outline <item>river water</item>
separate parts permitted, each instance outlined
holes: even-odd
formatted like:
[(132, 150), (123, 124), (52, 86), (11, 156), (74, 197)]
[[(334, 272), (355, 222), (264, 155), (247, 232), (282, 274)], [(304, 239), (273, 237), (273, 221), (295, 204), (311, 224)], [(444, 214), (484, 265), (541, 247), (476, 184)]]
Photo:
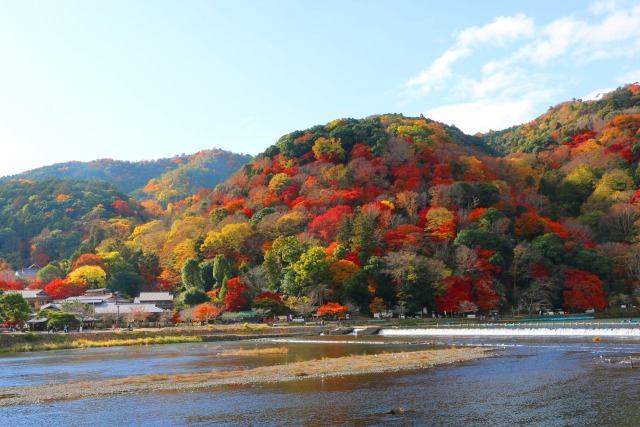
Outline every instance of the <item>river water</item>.
[[(420, 371), (356, 376), (338, 379), (309, 379), (277, 384), (220, 387), (206, 391), (115, 396), (39, 405), (0, 408), (0, 426), (87, 426), (102, 425), (197, 426), (481, 426), (636, 426), (640, 424), (640, 340), (636, 337), (572, 335), (559, 337), (451, 335), (443, 336), (326, 337), (310, 339), (294, 339), (73, 350), (0, 356), (0, 386), (42, 384), (41, 392), (46, 393), (46, 384), (58, 381), (113, 378), (146, 373), (211, 371), (216, 369), (247, 368), (296, 360), (354, 354), (406, 351), (445, 346), (487, 346), (494, 349), (496, 357)], [(224, 356), (228, 350), (262, 346), (288, 346), (289, 354), (255, 357)], [(385, 413), (400, 408), (405, 410), (394, 414)]]

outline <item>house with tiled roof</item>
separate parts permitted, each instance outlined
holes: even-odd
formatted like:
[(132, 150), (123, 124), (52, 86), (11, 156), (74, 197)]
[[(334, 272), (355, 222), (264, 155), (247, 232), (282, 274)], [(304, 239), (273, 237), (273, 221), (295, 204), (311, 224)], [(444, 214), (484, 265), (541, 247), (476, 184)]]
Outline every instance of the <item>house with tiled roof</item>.
[(17, 293), (21, 294), (26, 301), (27, 301), (34, 311), (38, 311), (44, 306), (52, 302), (52, 298), (42, 290), (32, 290), (26, 289), (24, 290), (10, 290), (5, 292), (10, 293)]
[(28, 282), (31, 282), (37, 280), (37, 275), (41, 268), (37, 264), (33, 264), (26, 268), (15, 271), (15, 275), (16, 277)]
[(139, 296), (134, 299), (134, 303), (147, 304), (154, 304), (155, 306), (164, 310), (171, 310), (173, 307), (173, 301), (174, 297), (171, 293), (167, 292), (142, 292)]

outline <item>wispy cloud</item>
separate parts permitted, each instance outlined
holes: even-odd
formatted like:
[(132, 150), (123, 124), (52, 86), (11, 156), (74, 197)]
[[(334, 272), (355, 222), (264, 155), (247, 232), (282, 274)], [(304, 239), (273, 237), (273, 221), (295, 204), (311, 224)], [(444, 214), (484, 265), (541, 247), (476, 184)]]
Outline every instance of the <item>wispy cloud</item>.
[(479, 44), (492, 44), (503, 45), (516, 38), (530, 35), (533, 31), (533, 20), (521, 14), (511, 17), (497, 17), (490, 23), (481, 27), (471, 27), (464, 30), (458, 35), (456, 43), (432, 63), (428, 68), (409, 80), (406, 84), (407, 88), (422, 93), (427, 93), (437, 86), (453, 76), (452, 67), (458, 60), (473, 53), (473, 47)]
[[(444, 93), (451, 104), (425, 111), (425, 116), (456, 125), (466, 132), (484, 131), (490, 128), (497, 129), (530, 120), (552, 101), (554, 94), (559, 93), (567, 81), (559, 67), (573, 67), (577, 70), (597, 61), (637, 57), (640, 52), (640, 4), (634, 3), (624, 7), (613, 1), (597, 0), (590, 5), (588, 14), (583, 20), (573, 15), (561, 17), (543, 25), (523, 14), (498, 17), (486, 25), (466, 28), (455, 36), (453, 44), (422, 71), (407, 81), (403, 86), (414, 98), (430, 94)], [(618, 75), (620, 84), (640, 80), (640, 70), (636, 69)], [(462, 67), (461, 58), (468, 58)], [(475, 59), (477, 67), (469, 66)], [(540, 92), (539, 87), (548, 87)]]
[(599, 9), (603, 18), (600, 22), (591, 23), (571, 17), (560, 18), (545, 27), (535, 41), (523, 49), (530, 53), (529, 58), (534, 63), (543, 64), (560, 57), (567, 56), (581, 63), (586, 63), (601, 59), (620, 56), (630, 57), (640, 52), (640, 4), (627, 10)]
[(528, 92), (524, 96), (516, 98), (505, 97), (493, 99), (483, 98), (468, 102), (463, 102), (430, 109), (424, 112), (425, 116), (445, 123), (455, 125), (467, 133), (484, 132), (491, 130), (498, 130), (523, 123), (534, 114), (539, 103), (549, 99), (550, 95), (549, 91), (540, 91), (536, 92)]
[(640, 82), (640, 68), (634, 70), (632, 70), (618, 76), (617, 79), (618, 83), (624, 84), (629, 83), (635, 83)]

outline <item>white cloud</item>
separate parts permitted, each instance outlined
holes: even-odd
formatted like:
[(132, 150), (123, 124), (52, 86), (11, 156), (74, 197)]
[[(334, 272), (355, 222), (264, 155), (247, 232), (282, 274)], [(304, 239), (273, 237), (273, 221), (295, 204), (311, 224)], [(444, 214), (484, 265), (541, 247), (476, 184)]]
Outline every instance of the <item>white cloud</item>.
[(432, 62), (428, 69), (421, 72), (416, 76), (410, 79), (405, 83), (405, 87), (423, 93), (427, 93), (453, 76), (452, 67), (458, 60), (473, 53), (471, 47), (482, 43), (503, 45), (509, 41), (524, 36), (530, 36), (534, 30), (534, 24), (533, 19), (527, 17), (523, 14), (518, 14), (512, 17), (496, 17), (492, 22), (481, 27), (470, 27), (464, 30), (458, 35), (456, 43), (439, 57)]
[(513, 69), (508, 71), (504, 70), (498, 70), (491, 74), (484, 75), (482, 80), (479, 82), (475, 82), (473, 89), (473, 93), (476, 98), (481, 98), (489, 96), (502, 90), (505, 90), (517, 84), (519, 74), (519, 70)]
[[(470, 27), (459, 32), (453, 44), (424, 70), (404, 84), (415, 95), (428, 93), (443, 94), (449, 105), (425, 110), (425, 116), (447, 123), (454, 124), (468, 133), (498, 129), (529, 121), (544, 111), (549, 103), (555, 103), (553, 94), (561, 93), (570, 85), (583, 79), (591, 72), (586, 65), (599, 61), (608, 60), (610, 69), (614, 60), (632, 60), (640, 54), (640, 4), (636, 1), (623, 4), (613, 1), (600, 0), (591, 4), (588, 15), (582, 17), (578, 14), (561, 17), (541, 25), (523, 14), (495, 18), (487, 25)], [(615, 77), (622, 84), (640, 81), (640, 69), (635, 68)], [(612, 90), (607, 87), (589, 94), (582, 99), (594, 99), (597, 95)], [(463, 68), (459, 62), (462, 57), (466, 57)], [(612, 75), (604, 81), (611, 82)]]
[(599, 0), (592, 3), (589, 7), (589, 11), (596, 15), (600, 15), (615, 10), (616, 6), (616, 0)]
[(587, 100), (597, 100), (601, 98), (604, 94), (611, 91), (615, 89), (616, 88), (602, 88), (604, 89), (599, 89), (595, 90), (584, 96), (580, 99)]
[(453, 48), (446, 51), (442, 56), (435, 60), (427, 70), (423, 71), (416, 76), (409, 80), (405, 85), (409, 88), (417, 88), (420, 92), (425, 93), (429, 92), (435, 86), (443, 82), (452, 76), (451, 66), (459, 59), (472, 53), (470, 50), (465, 48)]
[(502, 45), (511, 40), (524, 36), (532, 36), (535, 26), (533, 19), (521, 13), (511, 17), (506, 17), (502, 16), (494, 18), (494, 21), (481, 27), (471, 27), (462, 31), (458, 37), (458, 45), (463, 46), (471, 46), (481, 43), (494, 43)]
[(537, 92), (530, 92), (519, 99), (483, 99), (475, 101), (456, 104), (430, 109), (422, 113), (427, 117), (448, 124), (453, 124), (466, 133), (471, 134), (492, 130), (498, 130), (530, 121), (538, 113), (537, 106), (541, 103), (549, 100), (551, 95), (547, 90)]
[(626, 84), (640, 82), (640, 69), (636, 69), (627, 72), (617, 77), (617, 82), (622, 84)]
[(543, 28), (539, 37), (532, 43), (524, 48), (523, 51), (529, 52), (529, 58), (533, 63), (544, 65), (554, 59), (568, 55), (573, 59), (583, 63), (606, 58), (622, 56), (631, 57), (640, 51), (640, 4), (632, 8), (624, 10), (606, 9), (598, 9), (602, 15), (606, 12), (601, 21), (592, 24), (572, 17), (564, 17), (556, 20)]

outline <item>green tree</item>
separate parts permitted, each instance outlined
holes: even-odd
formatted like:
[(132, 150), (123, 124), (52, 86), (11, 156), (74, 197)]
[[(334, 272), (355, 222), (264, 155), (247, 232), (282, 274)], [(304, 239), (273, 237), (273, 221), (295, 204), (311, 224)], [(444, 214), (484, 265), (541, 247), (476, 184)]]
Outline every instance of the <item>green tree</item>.
[(202, 280), (203, 278), (204, 290), (206, 292), (212, 290), (216, 282), (213, 275), (214, 261), (212, 258), (211, 260), (206, 260), (200, 263), (199, 267), (200, 269)]
[(564, 259), (566, 251), (564, 243), (561, 237), (554, 233), (547, 233), (547, 234), (534, 238), (532, 242), (532, 247), (550, 261), (555, 263)]
[(200, 268), (199, 263), (195, 258), (188, 258), (185, 262), (182, 267), (181, 272), (182, 281), (184, 285), (186, 290), (199, 290), (204, 292), (204, 280), (203, 280)]
[(313, 246), (301, 255), (299, 260), (292, 266), (296, 274), (296, 282), (301, 288), (322, 286), (328, 284), (330, 280), (330, 271), (329, 266), (326, 261), (326, 255), (322, 246)]
[(298, 294), (300, 287), (295, 278), (296, 274), (293, 270), (293, 266), (300, 258), (306, 247), (294, 236), (280, 236), (274, 242), (271, 249), (265, 253), (263, 264), (265, 275), (269, 288), (274, 291), (279, 291), (282, 286), (282, 291), (290, 294)]
[(56, 279), (60, 279), (65, 277), (65, 274), (59, 266), (51, 262), (41, 269), (37, 274), (38, 279), (43, 282), (48, 283)]
[(182, 281), (184, 285), (183, 300), (186, 305), (196, 305), (204, 303), (207, 299), (205, 291), (205, 284), (199, 262), (194, 258), (188, 258), (182, 266), (181, 273)]
[(20, 323), (27, 320), (32, 311), (29, 304), (20, 293), (10, 292), (9, 293), (5, 293), (0, 296), (0, 311), (6, 319), (13, 323), (14, 322)]
[(220, 254), (215, 256), (213, 260), (213, 267), (212, 271), (213, 277), (216, 282), (216, 288), (220, 288), (222, 285), (226, 277), (233, 277), (233, 268), (231, 264), (224, 255)]
[(50, 327), (62, 328), (65, 326), (72, 328), (76, 327), (81, 323), (78, 319), (74, 314), (67, 312), (62, 311), (46, 310), (42, 310), (39, 315), (48, 319), (47, 326)]

